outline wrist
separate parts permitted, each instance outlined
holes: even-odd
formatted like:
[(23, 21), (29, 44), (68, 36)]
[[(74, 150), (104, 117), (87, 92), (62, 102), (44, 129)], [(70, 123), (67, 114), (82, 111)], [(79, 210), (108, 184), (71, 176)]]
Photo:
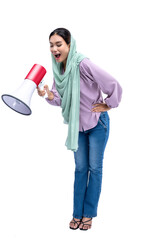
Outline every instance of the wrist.
[(50, 101), (54, 99), (54, 95), (51, 91), (50, 93), (49, 91), (48, 98)]

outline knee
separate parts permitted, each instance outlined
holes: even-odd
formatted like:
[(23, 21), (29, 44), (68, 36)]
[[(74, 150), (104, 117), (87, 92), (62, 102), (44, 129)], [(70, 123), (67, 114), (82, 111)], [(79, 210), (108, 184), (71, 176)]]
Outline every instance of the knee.
[(102, 166), (98, 166), (94, 165), (95, 166), (89, 166), (89, 171), (93, 173), (94, 174), (102, 175)]
[(89, 166), (88, 165), (80, 164), (76, 164), (75, 171), (78, 172), (85, 172), (89, 170)]

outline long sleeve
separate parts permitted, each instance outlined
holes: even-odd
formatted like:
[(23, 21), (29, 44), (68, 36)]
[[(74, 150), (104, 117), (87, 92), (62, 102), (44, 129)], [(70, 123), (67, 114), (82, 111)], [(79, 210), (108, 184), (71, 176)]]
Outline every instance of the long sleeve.
[(46, 100), (49, 104), (56, 106), (61, 106), (61, 99), (59, 94), (56, 89), (55, 84), (55, 80), (53, 80), (53, 82), (52, 89), (50, 90), (54, 95), (54, 99), (53, 100), (49, 100), (47, 97)]
[(107, 97), (104, 99), (106, 104), (111, 108), (114, 108), (118, 106), (121, 100), (122, 94), (122, 89), (120, 85), (116, 79), (114, 78), (108, 73), (93, 63), (88, 59), (86, 58), (85, 60), (81, 62), (80, 69), (84, 75), (86, 75), (90, 81), (92, 81), (96, 82), (104, 94), (107, 94)]

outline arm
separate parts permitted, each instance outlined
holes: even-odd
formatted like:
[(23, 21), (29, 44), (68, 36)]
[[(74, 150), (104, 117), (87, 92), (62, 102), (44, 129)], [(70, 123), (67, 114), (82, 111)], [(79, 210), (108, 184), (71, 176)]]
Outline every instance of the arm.
[(114, 78), (108, 73), (93, 63), (88, 59), (84, 59), (81, 63), (81, 71), (91, 79), (92, 79), (92, 81), (96, 82), (102, 91), (103, 93), (107, 94), (107, 97), (104, 99), (109, 109), (112, 108), (118, 107), (119, 104), (121, 100), (122, 94), (122, 89), (120, 85), (116, 79)]
[[(46, 98), (46, 101), (50, 104), (56, 106), (61, 106), (61, 99), (59, 94), (56, 89), (55, 85), (55, 81), (53, 81), (52, 89), (48, 92), (50, 92), (50, 96), (48, 93), (48, 98)], [(47, 89), (46, 90), (47, 92)]]

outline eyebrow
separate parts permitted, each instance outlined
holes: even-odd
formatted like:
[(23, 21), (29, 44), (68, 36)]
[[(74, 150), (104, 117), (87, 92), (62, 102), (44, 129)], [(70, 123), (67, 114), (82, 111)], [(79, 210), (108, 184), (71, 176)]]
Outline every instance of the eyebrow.
[[(58, 42), (54, 42), (57, 43), (63, 43), (60, 41), (56, 41)], [(53, 44), (51, 41), (50, 44)]]

